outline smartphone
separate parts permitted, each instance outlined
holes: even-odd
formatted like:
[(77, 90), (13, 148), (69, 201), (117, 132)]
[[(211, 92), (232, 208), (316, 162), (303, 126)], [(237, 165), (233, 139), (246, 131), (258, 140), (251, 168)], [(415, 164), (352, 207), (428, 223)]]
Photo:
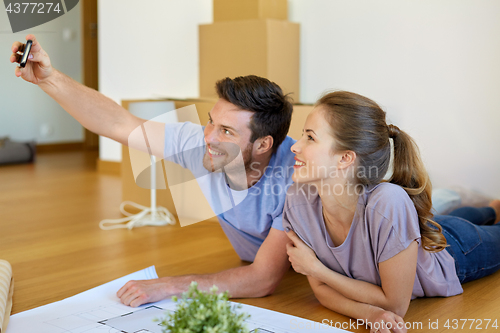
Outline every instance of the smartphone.
[(24, 68), (26, 65), (30, 51), (31, 51), (32, 41), (33, 40), (28, 40), (25, 46), (24, 52), (21, 59), (20, 63), (20, 67)]

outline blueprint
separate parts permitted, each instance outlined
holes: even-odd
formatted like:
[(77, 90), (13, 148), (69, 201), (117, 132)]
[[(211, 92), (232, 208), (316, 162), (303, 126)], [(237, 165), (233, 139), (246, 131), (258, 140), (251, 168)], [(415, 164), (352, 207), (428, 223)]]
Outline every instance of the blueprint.
[[(145, 269), (126, 276), (63, 300), (13, 315), (5, 333), (25, 333), (29, 332), (46, 333), (162, 333), (162, 329), (157, 320), (165, 316), (167, 312), (175, 310), (175, 303), (170, 299), (133, 308), (123, 305), (116, 296), (116, 292), (129, 280), (141, 280), (157, 278), (156, 267), (152, 266)], [(246, 324), (250, 331), (255, 333), (318, 332), (347, 332), (335, 328), (305, 319), (247, 305), (241, 303), (241, 308), (237, 310), (250, 314), (250, 318), (246, 320)]]

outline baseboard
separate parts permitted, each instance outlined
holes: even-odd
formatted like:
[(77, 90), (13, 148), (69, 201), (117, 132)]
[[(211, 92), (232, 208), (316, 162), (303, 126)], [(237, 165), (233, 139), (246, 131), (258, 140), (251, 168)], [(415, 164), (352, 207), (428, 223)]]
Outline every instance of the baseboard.
[(36, 152), (39, 153), (46, 153), (61, 152), (76, 151), (80, 151), (84, 149), (84, 143), (82, 142), (68, 142), (70, 143), (66, 143), (44, 144), (37, 144), (36, 147)]
[(97, 171), (101, 173), (103, 173), (119, 175), (121, 174), (121, 162), (107, 161), (99, 159), (97, 161)]

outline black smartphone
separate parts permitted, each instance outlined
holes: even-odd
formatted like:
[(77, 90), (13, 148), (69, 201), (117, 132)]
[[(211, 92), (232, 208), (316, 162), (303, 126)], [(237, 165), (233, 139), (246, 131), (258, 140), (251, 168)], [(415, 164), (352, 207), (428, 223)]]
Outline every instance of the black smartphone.
[(31, 51), (32, 41), (33, 40), (28, 40), (25, 46), (23, 55), (22, 56), (20, 63), (20, 67), (24, 68), (26, 65), (30, 51)]

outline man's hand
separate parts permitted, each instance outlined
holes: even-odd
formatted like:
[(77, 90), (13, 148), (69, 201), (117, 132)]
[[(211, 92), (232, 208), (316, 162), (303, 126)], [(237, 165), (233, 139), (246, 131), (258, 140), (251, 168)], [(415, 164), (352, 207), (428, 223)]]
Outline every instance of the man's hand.
[(117, 295), (120, 299), (121, 303), (133, 307), (137, 307), (143, 304), (159, 301), (168, 297), (169, 293), (167, 292), (168, 282), (163, 278), (158, 278), (160, 279), (143, 280), (134, 281), (134, 280), (127, 282), (117, 293)]
[[(44, 51), (34, 35), (30, 34), (26, 36), (26, 40), (32, 40), (32, 48), (26, 65), (24, 68), (18, 67), (15, 68), (15, 73), (16, 77), (20, 77), (27, 81), (38, 85), (40, 83), (47, 79), (55, 71), (51, 65), (50, 60), (46, 52)], [(10, 57), (10, 63), (19, 63), (21, 58), (21, 54), (24, 50), (25, 44), (18, 42), (14, 42), (12, 45), (12, 51), (13, 53)]]

